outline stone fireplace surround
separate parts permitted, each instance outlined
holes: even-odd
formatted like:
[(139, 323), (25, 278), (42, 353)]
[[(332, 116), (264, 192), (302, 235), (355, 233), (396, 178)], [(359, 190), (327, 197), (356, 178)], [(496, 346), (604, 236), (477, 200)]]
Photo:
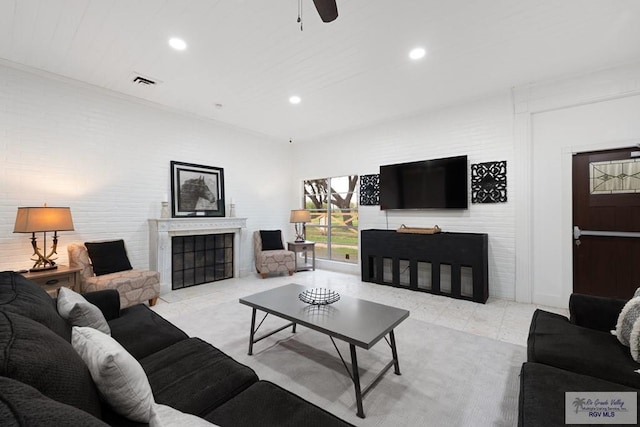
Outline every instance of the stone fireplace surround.
[(221, 218), (215, 217), (191, 217), (187, 218), (149, 219), (149, 269), (160, 272), (161, 295), (172, 291), (171, 241), (173, 236), (183, 236), (213, 234), (234, 233), (233, 249), (234, 267), (233, 277), (240, 277), (241, 249), (240, 240), (242, 228), (246, 228), (246, 218), (226, 217)]

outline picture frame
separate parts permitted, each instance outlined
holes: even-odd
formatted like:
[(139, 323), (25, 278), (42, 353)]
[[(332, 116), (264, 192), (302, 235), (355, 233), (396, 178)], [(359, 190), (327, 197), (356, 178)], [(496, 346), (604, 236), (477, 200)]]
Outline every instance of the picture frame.
[(208, 217), (225, 217), (224, 179), (224, 169), (222, 168), (181, 162), (171, 160), (171, 195), (172, 217), (175, 218), (201, 216)]

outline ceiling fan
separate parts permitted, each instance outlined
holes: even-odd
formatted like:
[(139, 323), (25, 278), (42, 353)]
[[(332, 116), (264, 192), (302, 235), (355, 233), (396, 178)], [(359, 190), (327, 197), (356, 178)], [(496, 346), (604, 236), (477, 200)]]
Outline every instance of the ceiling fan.
[(327, 23), (335, 20), (338, 16), (338, 12), (337, 7), (336, 0), (313, 0), (315, 6), (323, 22)]

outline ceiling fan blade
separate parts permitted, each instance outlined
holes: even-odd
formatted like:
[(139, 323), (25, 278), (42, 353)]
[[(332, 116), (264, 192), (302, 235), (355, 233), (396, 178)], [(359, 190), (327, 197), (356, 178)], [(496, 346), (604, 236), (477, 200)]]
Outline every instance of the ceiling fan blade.
[(335, 0), (313, 0), (316, 8), (323, 22), (331, 22), (337, 18), (338, 14), (337, 5)]

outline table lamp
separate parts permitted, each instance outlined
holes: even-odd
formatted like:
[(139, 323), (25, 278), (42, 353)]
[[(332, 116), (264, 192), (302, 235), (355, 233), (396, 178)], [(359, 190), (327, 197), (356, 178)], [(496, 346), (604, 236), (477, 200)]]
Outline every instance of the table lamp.
[[(73, 231), (74, 229), (71, 213), (69, 207), (47, 207), (45, 203), (45, 207), (18, 207), (14, 229), (14, 233), (32, 233), (31, 242), (34, 251), (32, 261), (36, 261), (30, 272), (48, 270), (57, 268), (53, 256), (57, 254), (57, 244), (58, 240), (57, 235), (57, 231)], [(37, 245), (35, 234), (37, 232), (43, 232), (44, 236), (43, 252)], [(47, 254), (46, 232), (53, 232), (53, 242), (50, 253)]]
[(296, 238), (295, 242), (301, 242), (305, 241), (305, 223), (309, 222), (311, 221), (310, 212), (304, 209), (300, 209), (298, 210), (291, 210), (290, 223), (295, 223)]

